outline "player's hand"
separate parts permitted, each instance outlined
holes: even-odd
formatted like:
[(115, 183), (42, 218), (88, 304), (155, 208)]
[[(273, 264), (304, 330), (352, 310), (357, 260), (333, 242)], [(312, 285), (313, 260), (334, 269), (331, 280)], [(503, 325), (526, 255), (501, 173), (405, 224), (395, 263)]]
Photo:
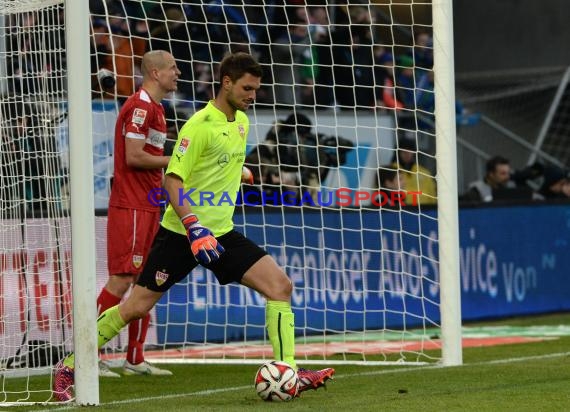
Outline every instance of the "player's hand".
[(198, 218), (193, 214), (188, 214), (181, 219), (186, 229), (188, 238), (190, 243), (191, 250), (197, 261), (201, 264), (208, 264), (216, 261), (225, 250), (213, 235), (211, 231), (200, 224)]
[(244, 166), (243, 166), (242, 170), (241, 181), (242, 183), (246, 183), (250, 185), (253, 185), (254, 181), (254, 179), (252, 171), (248, 168)]

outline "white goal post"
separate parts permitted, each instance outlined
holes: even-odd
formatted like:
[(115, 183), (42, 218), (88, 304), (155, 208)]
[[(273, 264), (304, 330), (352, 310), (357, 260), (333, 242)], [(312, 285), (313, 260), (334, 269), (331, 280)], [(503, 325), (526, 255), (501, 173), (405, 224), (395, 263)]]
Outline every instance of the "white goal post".
[(73, 351), (75, 355), (75, 402), (79, 405), (99, 405), (98, 362), (96, 324), (97, 312), (95, 303), (97, 294), (96, 281), (95, 230), (93, 168), (93, 146), (90, 95), (90, 91), (86, 86), (90, 80), (90, 67), (88, 58), (89, 40), (89, 12), (88, 1), (66, 1), (65, 2), (67, 96), (68, 112), (70, 212), (71, 216), (72, 249), (73, 337)]
[(455, 115), (455, 91), (453, 25), (452, 1), (433, 0), (434, 44), (435, 105), (437, 162), (439, 251), (441, 323), (442, 335), (442, 361), (445, 366), (462, 365), (461, 316), (461, 301), (460, 294), (458, 198), (456, 134)]
[[(452, 0), (415, 0), (352, 2), (321, 0), (300, 5), (275, 2), (211, 2), (87, 0), (6, 0), (0, 6), (0, 118), (1, 134), (0, 287), (1, 405), (49, 402), (52, 384), (45, 379), (55, 361), (70, 350), (76, 353), (76, 403), (99, 404), (95, 326), (96, 296), (107, 280), (105, 215), (112, 176), (114, 123), (122, 101), (140, 85), (139, 62), (145, 50), (166, 49), (173, 54), (182, 73), (177, 92), (164, 101), (172, 144), (178, 126), (215, 95), (217, 64), (227, 51), (245, 50), (256, 56), (265, 71), (255, 105), (247, 112), (251, 122), (246, 161), (253, 168), (257, 182), (242, 193), (246, 206), (236, 207), (235, 227), (268, 251), (290, 276), (294, 286), (292, 305), (295, 315), (298, 364), (427, 364), (458, 365), (462, 364)], [(238, 285), (219, 286), (213, 275), (200, 267), (165, 295), (153, 310), (145, 357), (155, 363), (259, 363), (273, 357), (265, 329), (264, 298)], [(126, 344), (126, 331), (106, 347), (102, 357), (119, 367)], [(254, 155), (273, 146), (274, 158)], [(46, 386), (39, 389), (33, 380), (42, 379)], [(279, 205), (258, 205), (277, 200)], [(296, 126), (289, 121), (297, 113)]]

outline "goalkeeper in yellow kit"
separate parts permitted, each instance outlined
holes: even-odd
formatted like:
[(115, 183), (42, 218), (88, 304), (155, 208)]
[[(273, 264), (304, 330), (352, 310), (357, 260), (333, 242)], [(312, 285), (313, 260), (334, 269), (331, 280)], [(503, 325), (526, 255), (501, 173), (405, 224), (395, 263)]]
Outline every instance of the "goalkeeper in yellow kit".
[[(228, 194), (237, 195), (242, 178), (249, 179), (251, 175), (244, 175), (243, 170), (249, 121), (244, 112), (254, 101), (261, 83), (262, 69), (251, 55), (239, 52), (225, 57), (220, 66), (220, 84), (216, 98), (190, 118), (181, 130), (166, 173), (164, 186), (171, 199), (155, 238), (145, 267), (128, 299), (102, 313), (97, 322), (98, 346), (102, 346), (114, 337), (131, 321), (145, 316), (169, 288), (186, 277), (199, 263), (213, 272), (221, 285), (236, 282), (255, 290), (266, 298), (266, 323), (275, 358), (286, 362), (295, 368), (294, 317), (290, 303), (292, 288), (291, 281), (271, 256), (254, 243), (232, 228), (235, 198), (229, 200)], [(66, 401), (73, 398), (72, 387), (74, 380), (74, 357), (72, 353), (55, 366), (53, 392), (56, 399)], [(299, 368), (299, 392), (320, 387), (335, 374), (333, 368), (314, 371)], [(202, 200), (204, 192), (212, 196), (211, 202)]]

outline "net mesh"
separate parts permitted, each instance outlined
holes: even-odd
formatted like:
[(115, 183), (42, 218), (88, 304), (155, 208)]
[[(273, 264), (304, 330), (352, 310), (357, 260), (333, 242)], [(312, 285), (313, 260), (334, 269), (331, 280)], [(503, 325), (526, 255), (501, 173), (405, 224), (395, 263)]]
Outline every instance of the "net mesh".
[[(242, 2), (90, 1), (92, 113), (93, 117), (95, 206), (103, 212), (97, 219), (97, 290), (106, 282), (106, 210), (112, 176), (114, 123), (120, 106), (142, 84), (138, 66), (145, 50), (166, 49), (173, 54), (182, 73), (177, 92), (165, 100), (171, 148), (181, 124), (215, 95), (218, 63), (227, 52), (242, 50), (256, 55), (265, 72), (255, 106), (248, 112), (251, 122), (246, 161), (255, 174), (255, 184), (242, 189), (246, 205), (236, 207), (236, 227), (269, 252), (286, 271), (294, 284), (292, 304), (296, 317), (297, 355), (299, 362), (436, 362), (440, 357), (437, 217), (435, 209), (433, 87), (430, 1), (355, 3), (319, 2), (305, 4), (260, 1)], [(32, 375), (47, 372), (63, 351), (71, 350), (70, 228), (68, 218), (64, 5), (57, 1), (25, 2), (6, 1), (0, 8), (0, 36), (7, 53), (1, 54), (2, 194), (1, 222), (2, 280), (0, 334), (2, 341), (2, 377), (5, 389), (20, 381), (23, 386), (3, 391), (4, 403), (49, 400), (49, 387), (31, 390)], [(256, 362), (272, 357), (265, 330), (264, 297), (241, 286), (219, 286), (211, 273), (200, 267), (163, 297), (155, 309), (147, 341), (147, 359), (166, 362)], [(126, 342), (126, 332), (108, 346), (104, 357), (121, 363)], [(9, 376), (24, 376), (24, 380), (7, 380)]]
[[(103, 2), (92, 10), (92, 68), (96, 149), (96, 202), (102, 210), (107, 206), (114, 120), (122, 102), (141, 84), (137, 66), (145, 50), (164, 49), (173, 54), (182, 73), (177, 92), (164, 101), (173, 141), (181, 124), (215, 95), (218, 63), (227, 52), (245, 51), (255, 55), (264, 68), (264, 75), (254, 108), (248, 112), (251, 122), (246, 163), (254, 172), (255, 185), (243, 187), (244, 207), (238, 207), (235, 218), (238, 229), (266, 249), (288, 273), (294, 284), (293, 296), (299, 359), (305, 362), (321, 360), (338, 361), (430, 362), (439, 359), (439, 343), (430, 329), (439, 327), (437, 235), (434, 144), (431, 7), (428, 1), (386, 2), (340, 5), (322, 1), (306, 5), (256, 1), (245, 4), (238, 2), (183, 3), (165, 1), (138, 3)], [(238, 285), (219, 286), (212, 274), (198, 267), (186, 280), (175, 286), (157, 305), (152, 330), (155, 338), (147, 340), (147, 358), (157, 361), (226, 361), (255, 362), (272, 356), (265, 332), (264, 298)], [(127, 340), (124, 333), (106, 356), (121, 361)], [(104, 232), (97, 242), (105, 242)]]
[(22, 13), (31, 12), (39, 10), (44, 9), (49, 6), (56, 5), (63, 3), (63, 0), (4, 0), (0, 5), (0, 15), (4, 15)]
[(50, 382), (44, 378), (41, 384), (33, 383), (31, 377), (37, 374), (48, 373), (64, 351), (72, 349), (70, 288), (71, 280), (70, 224), (66, 213), (67, 155), (65, 140), (65, 83), (64, 9), (60, 2), (50, 1), (37, 2), (7, 1), (0, 6), (0, 40), (3, 52), (0, 57), (2, 68), (0, 106), (1, 167), (0, 178), (0, 263), (2, 275), (0, 279), (0, 332), (2, 392), (0, 396), (2, 404), (25, 402), (33, 398), (37, 401), (48, 401), (51, 396)]

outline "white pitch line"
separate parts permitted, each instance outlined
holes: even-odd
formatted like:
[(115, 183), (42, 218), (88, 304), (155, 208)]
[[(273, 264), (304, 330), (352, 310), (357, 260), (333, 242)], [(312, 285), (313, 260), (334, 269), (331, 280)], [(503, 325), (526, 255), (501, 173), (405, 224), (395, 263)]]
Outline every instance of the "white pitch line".
[[(249, 385), (247, 386), (242, 386), (216, 389), (185, 393), (132, 399), (102, 403), (98, 406), (110, 406), (130, 404), (134, 404), (151, 401), (157, 401), (187, 397), (206, 396), (219, 393), (238, 391), (253, 388)], [(392, 370), (388, 369), (354, 373), (341, 375), (335, 375), (335, 380), (360, 376), (370, 376), (412, 372), (428, 369), (440, 369), (445, 367), (441, 365), (432, 365), (434, 366), (404, 367), (400, 369)], [(464, 364), (458, 367), (513, 363), (527, 361), (570, 356), (570, 352), (557, 353), (504, 359), (487, 361)], [(75, 404), (58, 408), (51, 408), (31, 411), (33, 412), (62, 411), (78, 408)]]

